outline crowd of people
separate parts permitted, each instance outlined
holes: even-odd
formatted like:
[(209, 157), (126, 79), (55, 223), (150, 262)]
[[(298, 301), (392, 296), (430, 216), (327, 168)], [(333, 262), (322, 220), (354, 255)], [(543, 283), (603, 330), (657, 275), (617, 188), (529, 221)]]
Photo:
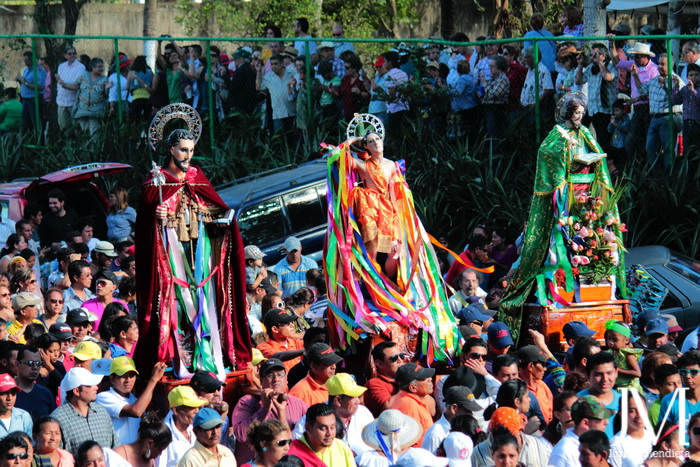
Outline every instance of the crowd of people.
[[(700, 50), (696, 39), (684, 40), (677, 75), (668, 71), (665, 49), (656, 41), (630, 43), (624, 39), (584, 44), (576, 39), (584, 33), (581, 11), (571, 5), (561, 14), (557, 38), (546, 29), (543, 15), (533, 14), (523, 43), (445, 46), (429, 43), (423, 46), (400, 45), (369, 59), (356, 53), (354, 44), (346, 41), (342, 24), (332, 27), (333, 41), (310, 42), (308, 19), (297, 18), (293, 31), (299, 39), (292, 44), (283, 43), (280, 26), (267, 25), (263, 32), (270, 41), (261, 47), (242, 46), (228, 53), (216, 46), (208, 47), (209, 59), (203, 56), (203, 46), (159, 42), (155, 71), (149, 68), (143, 55), (131, 60), (124, 53), (113, 59), (106, 77), (103, 59), (78, 54), (74, 46), (65, 46), (65, 60), (54, 71), (42, 60), (34, 73), (31, 52), (24, 52), (25, 69), (17, 78), (21, 89), (8, 88), (0, 109), (0, 130), (32, 129), (36, 121), (35, 92), (39, 93), (40, 120), (45, 120), (47, 104), (55, 104), (62, 132), (76, 125), (93, 134), (108, 115), (115, 115), (120, 101), (124, 115), (135, 121), (148, 121), (154, 111), (170, 103), (185, 102), (206, 113), (212, 103), (219, 120), (232, 113), (262, 116), (261, 125), (273, 132), (283, 129), (305, 135), (314, 123), (337, 133), (339, 121), (349, 121), (355, 113), (366, 111), (378, 116), (394, 135), (418, 122), (425, 129), (445, 136), (475, 135), (482, 131), (489, 137), (501, 138), (515, 122), (535, 123), (535, 103), (539, 100), (542, 122), (553, 122), (556, 99), (568, 91), (579, 91), (589, 98), (585, 125), (592, 125), (603, 148), (619, 170), (632, 160), (646, 162), (651, 169), (664, 174), (672, 163), (667, 144), (682, 130), (684, 151), (692, 151), (698, 143), (697, 86), (700, 81)], [(620, 22), (608, 36), (630, 35), (630, 26)], [(638, 31), (644, 35), (665, 33), (647, 24)], [(539, 63), (535, 63), (533, 38), (552, 38), (537, 42)], [(466, 43), (471, 39), (459, 32), (449, 40)], [(307, 93), (311, 89), (312, 115), (307, 111)], [(496, 36), (479, 36), (476, 41), (497, 40)], [(674, 119), (673, 132), (669, 134), (668, 115)], [(671, 94), (665, 84), (668, 75), (673, 82)]]

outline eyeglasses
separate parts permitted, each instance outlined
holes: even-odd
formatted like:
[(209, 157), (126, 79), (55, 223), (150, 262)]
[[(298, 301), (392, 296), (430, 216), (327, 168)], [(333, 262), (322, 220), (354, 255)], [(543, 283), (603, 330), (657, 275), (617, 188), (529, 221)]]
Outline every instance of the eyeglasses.
[(479, 320), (473, 320), (475, 321), (471, 321), (471, 323), (476, 325), (479, 326), (483, 326), (483, 322)]
[(333, 35), (332, 33), (333, 37), (341, 37), (342, 35), (342, 33), (333, 33)]
[(34, 361), (28, 360), (30, 361), (21, 361), (21, 363), (23, 363), (28, 366), (33, 367), (39, 367), (42, 365), (42, 361)]
[(28, 453), (19, 453), (21, 454), (15, 453), (9, 453), (4, 456), (8, 460), (14, 460), (19, 458), (20, 459), (25, 460), (29, 457)]
[(398, 354), (388, 357), (388, 360), (393, 363), (395, 363), (399, 360), (402, 360), (402, 362), (405, 358), (405, 354), (403, 353), (399, 353), (401, 354)]
[(681, 376), (689, 377), (696, 377), (699, 373), (700, 375), (700, 369), (679, 369), (678, 371)]
[(286, 377), (286, 373), (284, 372), (281, 372), (277, 373), (269, 373), (262, 377), (264, 378), (271, 381), (271, 380), (278, 379), (282, 379)]
[(507, 50), (503, 52), (504, 57), (505, 56), (509, 56), (510, 54)]
[(292, 439), (282, 439), (284, 440), (280, 440), (275, 443), (274, 444), (279, 447), (283, 447), (287, 445), (291, 446), (292, 442)]
[(63, 304), (64, 302), (64, 300), (60, 299), (49, 299), (50, 303), (55, 304)]
[(485, 360), (486, 358), (486, 354), (482, 354), (477, 352), (474, 352), (469, 354), (469, 357), (475, 359), (481, 360)]

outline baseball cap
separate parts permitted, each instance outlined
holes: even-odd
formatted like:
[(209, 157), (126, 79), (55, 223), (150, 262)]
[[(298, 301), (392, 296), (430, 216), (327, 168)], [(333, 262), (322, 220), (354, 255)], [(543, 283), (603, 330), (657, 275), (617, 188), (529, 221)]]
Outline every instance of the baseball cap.
[(53, 323), (49, 329), (49, 333), (50, 333), (60, 340), (66, 340), (73, 339), (76, 337), (72, 333), (70, 326), (64, 323)]
[(303, 248), (302, 247), (301, 243), (298, 238), (291, 236), (285, 240), (283, 247), (287, 252), (295, 251), (295, 250), (299, 251)]
[(82, 307), (79, 307), (68, 312), (66, 316), (66, 323), (71, 324), (78, 324), (88, 322), (97, 321), (97, 317), (86, 309)]
[(645, 333), (647, 336), (658, 333), (663, 334), (669, 334), (669, 326), (667, 322), (664, 318), (658, 317), (660, 318), (655, 318), (649, 321), (648, 322), (645, 327)]
[(613, 416), (616, 412), (605, 407), (595, 396), (587, 395), (579, 398), (571, 407), (572, 417), (577, 413), (577, 417), (583, 418), (607, 419)]
[(222, 425), (223, 421), (219, 413), (208, 407), (199, 410), (195, 416), (193, 422), (193, 427), (198, 427), (206, 430)]
[(464, 408), (473, 412), (481, 411), (483, 407), (477, 403), (470, 388), (463, 386), (452, 386), (445, 391), (444, 398), (446, 406), (456, 404)]
[(463, 320), (467, 323), (470, 323), (476, 321), (480, 321), (482, 322), (487, 321), (492, 317), (482, 313), (480, 309), (474, 305), (470, 305), (467, 307), (463, 308), (458, 312), (457, 317)]
[(324, 41), (323, 43), (322, 41), (318, 47), (319, 50), (325, 48), (333, 48), (333, 50), (336, 46), (337, 45), (333, 42), (329, 41)]
[(570, 321), (564, 325), (563, 330), (564, 338), (568, 340), (569, 339), (575, 339), (579, 337), (591, 337), (598, 332), (589, 328), (588, 328), (586, 324), (581, 321)]
[(261, 363), (260, 368), (260, 376), (264, 376), (270, 371), (274, 369), (280, 369), (285, 370), (285, 367), (282, 361), (276, 358), (270, 358)]
[(343, 361), (343, 358), (336, 354), (334, 350), (327, 344), (319, 342), (310, 346), (306, 353), (307, 360), (311, 363), (318, 363), (326, 365), (333, 365)]
[(91, 363), (90, 369), (91, 373), (97, 375), (108, 376), (112, 373), (110, 371), (112, 359), (108, 358), (103, 358), (95, 360)]
[(666, 354), (674, 358), (679, 356), (679, 350), (676, 345), (675, 345), (671, 343), (667, 343), (667, 344), (662, 345), (656, 349), (657, 352), (661, 352)]
[(74, 351), (71, 355), (75, 358), (82, 361), (102, 359), (102, 352), (99, 346), (95, 342), (89, 341), (83, 341), (78, 343)]
[(260, 283), (260, 287), (261, 287), (268, 293), (277, 293), (279, 289), (273, 285), (272, 284), (269, 277), (265, 277), (267, 278), (262, 279)]
[(245, 254), (245, 259), (251, 259), (256, 260), (261, 259), (266, 256), (256, 245), (249, 245), (244, 248)]
[(3, 373), (5, 374), (0, 374), (0, 392), (6, 392), (14, 388), (19, 392), (21, 392), (20, 388), (18, 387), (14, 378), (8, 373)]
[(112, 257), (116, 257), (118, 256), (114, 248), (113, 244), (107, 241), (98, 241), (95, 246), (93, 250), (97, 253), (101, 253), (107, 256)]
[(395, 377), (395, 381), (401, 386), (408, 384), (416, 380), (422, 380), (433, 377), (436, 370), (433, 368), (424, 368), (412, 362), (408, 362), (398, 368)]
[(227, 385), (223, 382), (221, 382), (213, 372), (200, 371), (196, 371), (190, 381), (190, 386), (197, 391), (201, 391), (209, 393), (219, 390), (221, 387)]
[(121, 357), (114, 358), (110, 366), (110, 374), (115, 374), (121, 376), (127, 373), (132, 371), (139, 374), (135, 366), (133, 359), (127, 356), (119, 356)]
[(461, 335), (464, 339), (468, 339), (470, 337), (478, 336), (479, 333), (475, 329), (470, 326), (469, 326), (465, 324), (459, 326), (459, 330)]
[(99, 280), (103, 278), (108, 280), (114, 284), (115, 285), (117, 285), (119, 281), (118, 280), (116, 275), (111, 271), (107, 269), (102, 269), (104, 270), (99, 271), (94, 278), (95, 283)]
[(65, 394), (72, 390), (81, 386), (93, 386), (97, 385), (102, 381), (103, 377), (102, 375), (95, 375), (86, 369), (79, 367), (74, 367), (67, 372), (62, 381), (60, 386), (63, 394)]
[(172, 389), (168, 395), (168, 401), (171, 408), (176, 406), (199, 407), (208, 404), (208, 401), (203, 399), (199, 399), (193, 388), (187, 385), (182, 385)]
[(252, 55), (250, 51), (246, 50), (246, 48), (242, 47), (243, 48), (239, 48), (233, 55), (233, 58), (241, 58), (246, 60), (250, 60), (252, 59)]
[(375, 67), (379, 67), (385, 64), (385, 59), (383, 56), (379, 56), (375, 61), (376, 62), (372, 65)]
[(366, 388), (357, 384), (353, 376), (347, 373), (337, 373), (326, 381), (326, 387), (328, 390), (330, 396), (341, 395), (345, 395), (353, 397), (360, 397), (366, 390)]
[(263, 323), (269, 331), (271, 327), (290, 323), (294, 322), (297, 318), (293, 314), (286, 310), (273, 308), (266, 313), (263, 319)]
[(504, 322), (492, 322), (487, 331), (488, 338), (488, 342), (496, 348), (499, 349), (514, 345), (509, 328)]
[(641, 312), (637, 316), (635, 320), (639, 329), (644, 329), (649, 321), (660, 317), (658, 311), (650, 309), (646, 309)]
[(21, 310), (28, 306), (36, 306), (42, 302), (41, 298), (31, 293), (27, 292), (21, 292), (12, 297), (12, 306), (14, 311), (16, 312)]
[(541, 349), (534, 345), (528, 345), (523, 347), (518, 351), (517, 355), (519, 360), (521, 364), (536, 363), (538, 362), (543, 363), (547, 363), (547, 358), (544, 353)]
[(426, 65), (426, 69), (431, 67), (434, 68), (439, 69), (439, 65), (437, 61), (428, 61)]
[(252, 350), (252, 354), (251, 365), (256, 366), (263, 362), (267, 360), (259, 349), (255, 348), (253, 349)]
[(471, 457), (474, 447), (472, 439), (464, 433), (458, 432), (452, 432), (444, 439), (444, 450), (449, 462), (449, 467), (471, 467)]
[(660, 316), (667, 320), (668, 325), (669, 329), (669, 332), (681, 332), (684, 330), (683, 329), (679, 324), (675, 316), (665, 314)]

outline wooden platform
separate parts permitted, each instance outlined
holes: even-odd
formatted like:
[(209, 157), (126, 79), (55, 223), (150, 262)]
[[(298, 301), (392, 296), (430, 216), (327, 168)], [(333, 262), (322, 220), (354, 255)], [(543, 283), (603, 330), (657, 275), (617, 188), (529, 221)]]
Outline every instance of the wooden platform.
[(582, 303), (572, 303), (569, 307), (558, 308), (544, 307), (537, 304), (525, 304), (521, 333), (521, 341), (524, 345), (532, 343), (529, 336), (528, 329), (534, 329), (544, 334), (549, 348), (554, 352), (563, 352), (568, 348), (563, 335), (563, 326), (570, 321), (583, 321), (589, 328), (598, 331), (593, 337), (603, 344), (604, 340), (604, 323), (611, 319), (631, 323), (632, 318), (628, 300), (608, 300), (606, 301), (594, 301)]

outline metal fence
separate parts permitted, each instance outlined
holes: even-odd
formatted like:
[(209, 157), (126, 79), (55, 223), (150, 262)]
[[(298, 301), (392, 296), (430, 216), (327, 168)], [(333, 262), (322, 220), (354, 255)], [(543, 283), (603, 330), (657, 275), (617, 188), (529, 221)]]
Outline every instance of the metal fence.
[[(493, 128), (509, 128), (511, 134), (524, 132), (538, 143), (554, 121), (554, 111), (559, 90), (545, 93), (549, 80), (542, 81), (543, 74), (533, 71), (534, 81), (528, 91), (536, 95), (531, 109), (522, 105), (516, 94), (507, 105), (486, 103), (480, 74), (491, 69), (468, 57), (471, 68), (469, 72), (482, 102), (473, 108), (455, 111), (454, 71), (457, 52), (506, 51), (506, 60), (516, 52), (523, 64), (523, 46), (531, 44), (530, 53), (535, 64), (543, 63), (543, 50), (562, 47), (571, 52), (568, 57), (582, 55), (587, 67), (592, 45), (600, 43), (623, 50), (636, 41), (651, 45), (656, 57), (662, 52), (667, 53), (668, 69), (679, 69), (673, 53), (681, 42), (699, 38), (695, 36), (635, 36), (615, 37), (616, 44), (606, 37), (547, 37), (543, 36), (463, 43), (422, 39), (405, 39), (400, 43), (390, 39), (289, 38), (275, 39), (290, 48), (294, 41), (338, 44), (343, 42), (353, 44), (361, 63), (360, 80), (364, 89), (350, 91), (363, 97), (352, 104), (360, 111), (366, 111), (371, 100), (383, 101), (391, 107), (402, 99), (408, 109), (402, 118), (413, 131), (427, 131), (456, 138), (474, 136), (503, 140), (509, 133), (499, 131), (494, 134)], [(197, 83), (202, 87), (197, 107), (203, 115), (210, 144), (215, 146), (225, 119), (238, 116), (237, 106), (222, 103), (224, 93), (229, 96), (239, 89), (227, 89), (227, 79), (235, 75), (235, 70), (212, 57), (212, 47), (217, 48), (232, 60), (233, 54), (243, 46), (269, 57), (265, 51), (270, 38), (181, 38), (159, 37), (149, 39), (164, 46), (175, 41), (179, 44), (200, 44), (205, 77)], [(46, 55), (45, 41), (51, 39), (61, 46), (72, 43), (80, 54), (104, 58), (106, 71), (117, 62), (120, 52), (127, 51), (130, 58), (140, 54), (145, 37), (30, 35), (8, 36), (0, 36), (0, 82), (9, 87), (26, 66), (20, 61), (23, 51), (30, 51), (35, 88), (41, 85), (37, 80), (40, 56)], [(312, 55), (307, 45), (302, 69), (291, 67), (298, 83), (303, 81), (304, 87), (296, 90), (303, 102), (295, 105), (298, 115), (290, 130), (303, 134), (321, 126), (338, 132), (338, 138), (342, 137), (342, 127), (347, 118), (343, 113), (343, 98), (331, 94), (332, 111), (328, 112), (327, 97), (319, 84), (328, 82), (315, 69), (320, 54)], [(371, 89), (382, 72), (376, 66), (379, 54), (390, 50), (398, 51), (399, 67), (408, 73), (411, 80), (388, 93), (378, 87), (376, 93)], [(51, 95), (35, 93), (32, 101), (36, 142), (43, 142), (47, 122), (55, 122), (55, 88)], [(252, 115), (260, 120), (259, 131), (273, 132), (275, 128), (270, 118), (271, 99), (253, 88), (255, 105)], [(668, 126), (662, 152), (677, 155), (678, 116), (668, 110)], [(129, 105), (123, 102), (122, 79), (116, 79), (117, 103), (113, 118), (120, 123), (129, 122)], [(550, 71), (552, 82), (563, 82), (561, 75), (572, 73), (560, 59)], [(673, 80), (666, 80), (668, 109), (672, 109)], [(58, 63), (46, 65), (55, 87)], [(622, 97), (633, 79), (630, 75), (626, 83), (617, 76)], [(627, 104), (624, 111), (644, 111), (641, 106)], [(191, 102), (193, 98), (184, 90), (181, 100)], [(255, 131), (238, 137), (257, 138)], [(354, 66), (350, 58), (342, 66)], [(647, 131), (642, 131), (637, 138), (646, 137)], [(392, 121), (392, 112), (388, 112), (388, 120)], [(606, 125), (597, 125), (598, 132)], [(262, 62), (263, 70), (270, 65)], [(508, 74), (514, 65), (508, 65)], [(300, 126), (303, 117), (305, 127)]]

